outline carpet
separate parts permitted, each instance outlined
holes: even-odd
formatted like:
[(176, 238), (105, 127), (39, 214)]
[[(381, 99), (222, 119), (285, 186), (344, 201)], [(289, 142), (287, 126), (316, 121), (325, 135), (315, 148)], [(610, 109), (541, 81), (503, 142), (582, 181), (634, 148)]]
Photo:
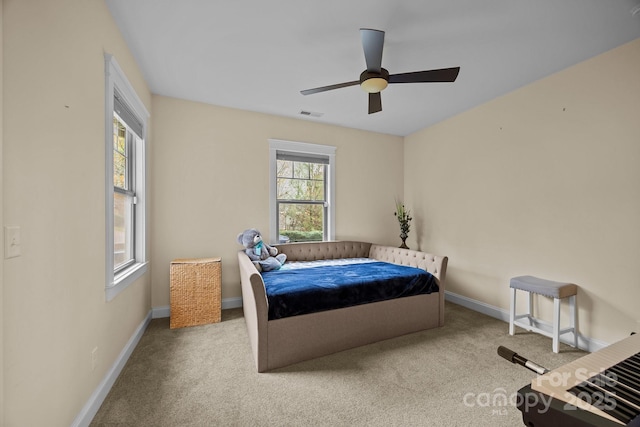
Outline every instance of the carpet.
[(267, 373), (257, 374), (241, 309), (223, 310), (221, 323), (170, 330), (168, 318), (153, 319), (91, 424), (95, 427), (118, 426), (442, 426), (522, 426), (521, 414), (514, 405), (516, 390), (531, 382), (536, 374), (497, 356), (497, 346), (503, 345), (550, 369), (563, 365), (587, 353), (561, 343), (559, 355), (551, 352), (551, 338), (518, 329), (515, 336), (508, 336), (508, 324), (447, 301), (445, 308), (445, 327), (415, 333), (304, 362)]

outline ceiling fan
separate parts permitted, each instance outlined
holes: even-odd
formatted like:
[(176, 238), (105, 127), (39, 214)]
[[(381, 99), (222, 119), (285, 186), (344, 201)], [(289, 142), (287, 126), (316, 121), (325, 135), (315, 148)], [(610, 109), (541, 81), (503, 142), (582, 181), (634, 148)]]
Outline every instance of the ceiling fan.
[(360, 31), (367, 69), (361, 73), (359, 80), (314, 88), (300, 91), (302, 95), (307, 95), (357, 85), (361, 86), (363, 90), (369, 93), (368, 112), (370, 114), (382, 111), (381, 97), (380, 92), (386, 88), (389, 83), (414, 83), (437, 82), (454, 82), (458, 75), (460, 67), (447, 68), (394, 74), (390, 74), (386, 69), (381, 67), (385, 31), (362, 28)]

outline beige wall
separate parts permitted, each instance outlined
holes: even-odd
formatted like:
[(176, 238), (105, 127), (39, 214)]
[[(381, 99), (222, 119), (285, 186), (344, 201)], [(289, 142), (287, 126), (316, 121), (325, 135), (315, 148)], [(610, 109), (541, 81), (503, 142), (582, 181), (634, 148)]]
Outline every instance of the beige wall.
[[(151, 308), (149, 273), (109, 303), (105, 303), (105, 195), (104, 114), (105, 96), (104, 51), (113, 54), (149, 110), (151, 106), (151, 95), (103, 1), (67, 0), (4, 0), (3, 17), (3, 71), (4, 131), (3, 136), (4, 224), (21, 226), (22, 256), (4, 260), (4, 422), (6, 426), (67, 426), (72, 422)], [(91, 370), (91, 351), (98, 346), (98, 366)]]
[(393, 216), (395, 196), (401, 197), (403, 188), (403, 155), (402, 138), (350, 129), (202, 104), (159, 96), (153, 96), (154, 142), (152, 184), (154, 189), (152, 234), (154, 251), (152, 261), (153, 307), (169, 306), (169, 268), (171, 260), (176, 258), (222, 256), (222, 299), (241, 296), (236, 252), (242, 248), (236, 241), (237, 234), (254, 226), (269, 236), (268, 138), (336, 146), (336, 239), (359, 239), (399, 245), (399, 228)]
[[(458, 116), (405, 138), (405, 196), (415, 211), (418, 233), (411, 236), (420, 246), (450, 256), (448, 275), (449, 291), (507, 310), (509, 277), (528, 274), (559, 281), (572, 281), (579, 285), (579, 317), (581, 333), (609, 343), (639, 329), (637, 303), (640, 298), (640, 167), (640, 39), (515, 91)], [(548, 315), (549, 302), (542, 300), (542, 313)]]

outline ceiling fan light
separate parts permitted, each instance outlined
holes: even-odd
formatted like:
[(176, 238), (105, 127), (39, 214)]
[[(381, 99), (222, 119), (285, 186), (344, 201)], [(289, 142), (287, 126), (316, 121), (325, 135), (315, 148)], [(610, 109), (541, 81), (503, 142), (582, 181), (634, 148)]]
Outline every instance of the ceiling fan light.
[(379, 77), (374, 77), (363, 81), (361, 84), (361, 88), (366, 92), (371, 93), (376, 93), (380, 92), (386, 88), (388, 84), (387, 80), (383, 78)]

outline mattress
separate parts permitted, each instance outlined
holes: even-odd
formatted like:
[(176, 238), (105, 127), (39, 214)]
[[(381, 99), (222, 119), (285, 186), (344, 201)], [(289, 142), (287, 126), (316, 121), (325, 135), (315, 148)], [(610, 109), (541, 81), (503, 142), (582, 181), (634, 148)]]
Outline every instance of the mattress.
[(287, 262), (281, 269), (262, 273), (268, 302), (268, 318), (271, 320), (369, 303), (430, 293), (439, 291), (436, 279), (428, 272), (418, 268), (379, 261), (368, 258), (349, 258), (345, 259), (302, 262)]

